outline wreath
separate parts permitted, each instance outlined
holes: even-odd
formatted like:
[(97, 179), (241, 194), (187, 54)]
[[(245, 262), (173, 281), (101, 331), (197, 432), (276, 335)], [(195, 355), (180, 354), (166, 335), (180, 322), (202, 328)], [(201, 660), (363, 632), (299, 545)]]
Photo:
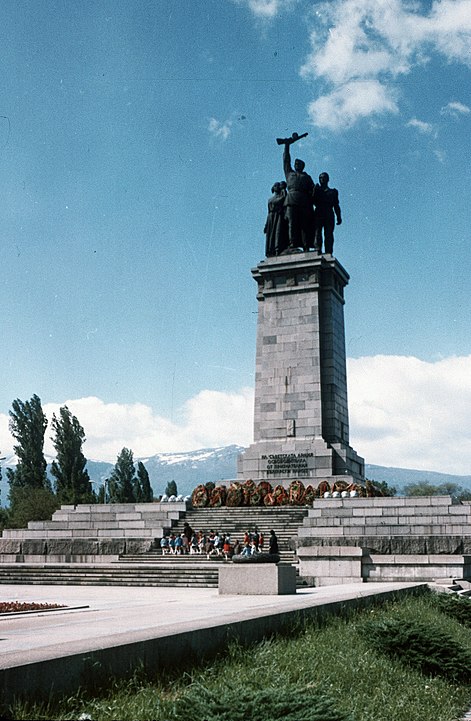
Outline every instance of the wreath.
[(263, 480), (258, 484), (258, 488), (262, 496), (263, 500), (268, 493), (272, 493), (272, 485), (267, 481)]
[(214, 508), (224, 506), (226, 503), (226, 488), (223, 486), (216, 486), (211, 492), (209, 498), (209, 505)]
[(254, 506), (259, 506), (263, 503), (263, 499), (264, 497), (261, 492), (260, 488), (256, 486), (253, 490), (249, 497), (249, 505), (253, 507)]
[(226, 499), (226, 505), (229, 507), (237, 507), (243, 505), (244, 494), (240, 483), (235, 482), (232, 483), (227, 492)]
[(321, 481), (318, 486), (318, 493), (320, 497), (323, 497), (326, 492), (330, 492), (331, 490), (329, 483), (326, 481)]
[(332, 489), (333, 491), (337, 491), (340, 492), (348, 490), (349, 486), (349, 484), (345, 481), (339, 480), (334, 483)]
[(209, 496), (208, 491), (204, 484), (200, 484), (194, 489), (192, 493), (191, 500), (193, 507), (198, 508), (202, 508), (208, 506)]
[(295, 480), (290, 483), (289, 490), (289, 500), (290, 504), (297, 505), (303, 505), (305, 497), (305, 487), (301, 480)]
[(305, 490), (304, 499), (304, 504), (307, 505), (311, 505), (315, 499), (317, 494), (317, 489), (313, 488), (313, 486), (312, 485), (308, 485)]
[(275, 506), (276, 504), (276, 499), (273, 492), (269, 493), (267, 493), (264, 498), (264, 505), (267, 506)]
[(250, 505), (250, 498), (252, 494), (255, 490), (256, 486), (253, 480), (250, 479), (242, 483), (243, 497), (244, 501), (244, 505)]
[(275, 487), (273, 494), (276, 501), (277, 506), (287, 505), (289, 502), (289, 497), (288, 493), (284, 487), (280, 484)]

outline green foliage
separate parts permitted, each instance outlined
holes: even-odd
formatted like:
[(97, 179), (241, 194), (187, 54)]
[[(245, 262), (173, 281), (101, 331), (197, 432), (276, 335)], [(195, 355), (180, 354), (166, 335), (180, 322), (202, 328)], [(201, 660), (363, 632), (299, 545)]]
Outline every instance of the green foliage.
[(434, 601), (439, 609), (448, 616), (454, 619), (463, 625), (471, 628), (471, 598), (459, 596), (455, 594), (437, 593)]
[[(471, 649), (471, 630), (460, 625), (438, 610), (432, 593), (424, 591), (420, 597), (408, 595), (393, 603), (375, 605), (364, 610), (346, 614), (338, 603), (339, 615), (319, 613), (317, 621), (299, 622), (286, 629), (286, 634), (250, 646), (233, 643), (216, 659), (185, 654), (184, 662), (167, 665), (157, 671), (153, 683), (143, 676), (131, 680), (109, 681), (103, 692), (78, 690), (76, 695), (57, 706), (15, 705), (10, 717), (19, 720), (59, 719), (75, 721), (83, 714), (97, 721), (150, 721), (176, 721), (176, 714), (188, 710), (184, 721), (204, 721), (215, 706), (197, 705), (201, 688), (210, 704), (219, 700), (232, 703), (236, 710), (244, 709), (244, 721), (259, 721), (263, 716), (266, 696), (274, 696), (274, 704), (283, 702), (277, 688), (294, 694), (294, 703), (307, 696), (320, 702), (327, 691), (327, 713), (333, 713), (333, 707), (355, 721), (457, 721), (470, 706), (471, 687), (439, 677), (424, 677), (420, 671), (374, 650), (364, 632), (365, 619), (419, 620), (429, 628), (453, 635), (455, 640)], [(238, 696), (249, 704), (251, 695), (257, 695), (258, 707), (253, 711), (239, 702)], [(287, 712), (307, 713), (306, 709), (294, 707)]]
[(153, 502), (153, 491), (151, 486), (148, 472), (143, 463), (139, 460), (138, 464), (134, 487), (134, 494), (136, 502), (142, 503)]
[(270, 688), (240, 688), (240, 686), (227, 684), (224, 688), (212, 692), (199, 683), (191, 685), (187, 693), (179, 698), (175, 704), (174, 715), (175, 721), (188, 721), (188, 719), (205, 719), (205, 721), (247, 721), (253, 719), (260, 721), (275, 721), (279, 719), (283, 721), (348, 721), (350, 717), (335, 710), (331, 701), (322, 694), (310, 688), (293, 685), (280, 684), (275, 681)]
[(57, 498), (49, 488), (35, 488), (12, 486), (9, 493), (10, 503), (10, 507), (7, 511), (6, 526), (10, 528), (26, 528), (29, 521), (49, 520), (60, 504)]
[(96, 495), (96, 501), (99, 505), (100, 504), (106, 503), (107, 499), (106, 494), (106, 488), (109, 484), (109, 479), (106, 479), (102, 485), (100, 486)]
[(132, 503), (136, 500), (134, 495), (135, 483), (135, 474), (133, 452), (129, 449), (123, 448), (117, 458), (117, 461), (110, 476), (108, 484), (109, 490), (109, 499), (111, 503)]
[(86, 468), (86, 459), (82, 451), (82, 446), (85, 441), (85, 433), (77, 418), (71, 413), (67, 406), (62, 406), (59, 412), (59, 419), (54, 413), (51, 425), (55, 435), (52, 439), (57, 456), (51, 467), (51, 473), (55, 478), (56, 493), (60, 502), (68, 504), (88, 503), (93, 502), (94, 498), (88, 472)]
[(389, 497), (395, 496), (397, 492), (396, 487), (390, 485), (385, 481), (376, 481), (372, 481), (375, 488), (381, 492), (382, 496)]
[(404, 494), (409, 497), (416, 496), (449, 495), (454, 497), (462, 501), (471, 499), (471, 491), (462, 487), (458, 484), (453, 482), (445, 482), (441, 484), (433, 484), (427, 481), (420, 482), (409, 484), (404, 487)]
[(9, 517), (9, 509), (0, 507), (0, 533), (2, 532), (4, 528), (8, 527)]
[(165, 494), (169, 497), (173, 495), (176, 496), (178, 495), (177, 484), (174, 480), (168, 482), (165, 490)]
[[(47, 425), (47, 419), (43, 412), (40, 399), (34, 394), (30, 401), (24, 402), (18, 399), (13, 401), (9, 425), (10, 431), (17, 442), (14, 447), (14, 451), (18, 459), (17, 469), (7, 468), (7, 475), (10, 485), (10, 489), (23, 487), (40, 489), (41, 488), (50, 489), (50, 484), (47, 478), (46, 469), (46, 463), (43, 452), (44, 436)], [(13, 502), (10, 495), (10, 504)]]
[(438, 629), (414, 620), (398, 619), (387, 619), (367, 622), (364, 625), (364, 632), (369, 642), (376, 650), (396, 658), (427, 675), (436, 675), (444, 677), (456, 682), (471, 683), (471, 654), (469, 650), (458, 644), (455, 639)]

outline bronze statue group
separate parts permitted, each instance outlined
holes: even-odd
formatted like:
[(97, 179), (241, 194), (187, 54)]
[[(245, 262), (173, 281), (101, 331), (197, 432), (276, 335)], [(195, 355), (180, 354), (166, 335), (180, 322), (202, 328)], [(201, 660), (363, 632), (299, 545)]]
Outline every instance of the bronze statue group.
[(264, 230), (266, 237), (265, 255), (269, 257), (297, 251), (301, 249), (306, 252), (312, 249), (318, 253), (322, 253), (322, 246), (324, 241), (324, 252), (331, 255), (333, 251), (335, 218), (338, 226), (342, 222), (338, 191), (329, 187), (329, 176), (325, 171), (319, 175), (319, 182), (315, 185), (310, 175), (304, 171), (305, 163), (299, 159), (294, 160), (294, 169), (291, 165), (290, 145), (306, 135), (293, 134), (290, 138), (277, 139), (277, 144), (284, 144), (283, 163), (285, 181), (277, 182), (272, 186), (272, 195), (268, 202), (268, 214)]

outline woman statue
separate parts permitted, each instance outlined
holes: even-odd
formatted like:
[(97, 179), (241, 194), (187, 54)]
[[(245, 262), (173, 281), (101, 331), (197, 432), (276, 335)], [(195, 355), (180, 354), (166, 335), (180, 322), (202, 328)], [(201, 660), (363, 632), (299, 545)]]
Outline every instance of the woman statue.
[(273, 194), (268, 201), (268, 214), (264, 229), (266, 237), (265, 253), (267, 257), (280, 255), (288, 246), (288, 225), (285, 216), (284, 206), (286, 195), (286, 181), (275, 182), (271, 190)]

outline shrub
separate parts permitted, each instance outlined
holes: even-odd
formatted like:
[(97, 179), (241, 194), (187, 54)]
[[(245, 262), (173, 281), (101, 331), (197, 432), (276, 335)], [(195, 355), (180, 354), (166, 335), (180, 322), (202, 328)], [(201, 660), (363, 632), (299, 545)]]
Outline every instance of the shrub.
[(246, 721), (253, 719), (260, 721), (337, 721), (348, 721), (352, 718), (336, 711), (328, 698), (314, 689), (292, 685), (279, 684), (269, 689), (235, 688), (228, 685), (221, 689), (211, 692), (199, 684), (192, 684), (188, 692), (176, 702), (174, 709), (176, 721), (188, 721), (188, 719), (199, 719), (207, 721)]
[(436, 627), (432, 627), (416, 621), (410, 621), (403, 619), (389, 619), (387, 620), (367, 621), (362, 626), (363, 633), (376, 650), (398, 659), (410, 666), (419, 670), (426, 675), (439, 676), (458, 682), (467, 683), (471, 681), (471, 655), (467, 649), (456, 642), (454, 638), (444, 633)]
[(438, 593), (434, 599), (434, 601), (439, 609), (448, 616), (454, 619), (463, 625), (471, 628), (471, 599), (453, 594)]

